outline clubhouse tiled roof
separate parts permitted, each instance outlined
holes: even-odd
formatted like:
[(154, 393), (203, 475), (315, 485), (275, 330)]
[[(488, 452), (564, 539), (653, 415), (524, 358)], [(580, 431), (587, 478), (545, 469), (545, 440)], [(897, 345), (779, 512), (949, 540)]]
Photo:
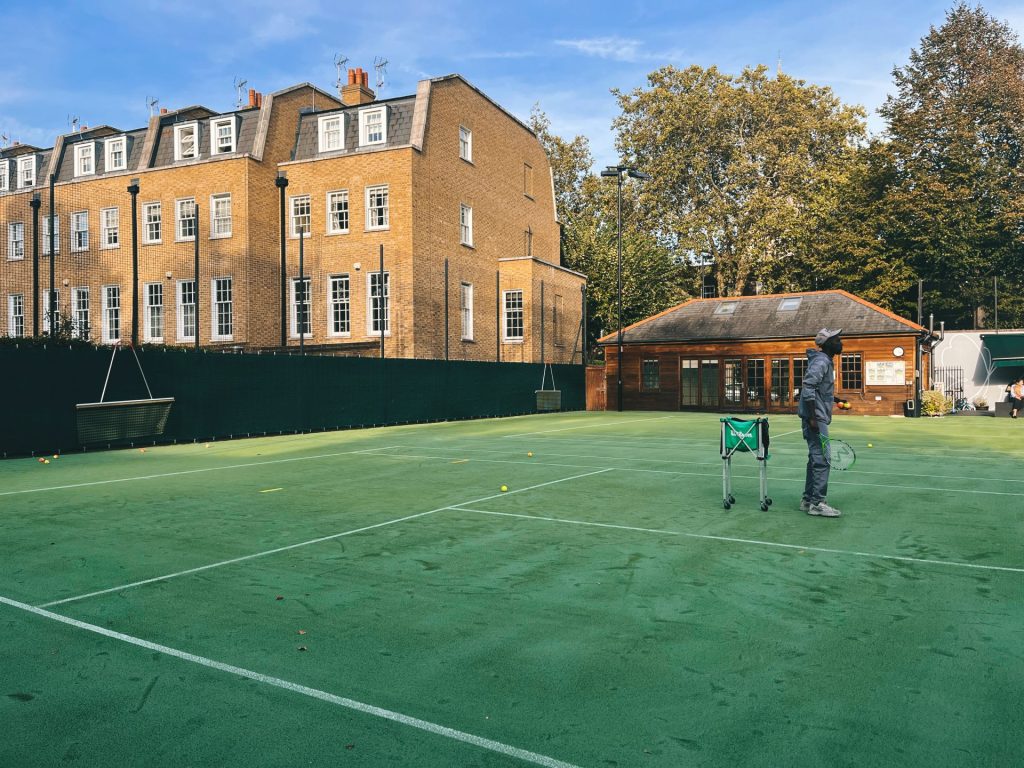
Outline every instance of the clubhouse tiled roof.
[[(812, 339), (821, 327), (842, 328), (844, 337), (912, 333), (926, 331), (923, 327), (849, 293), (839, 290), (828, 291), (703, 299), (694, 299), (634, 324), (623, 330), (623, 342), (631, 344), (807, 338)], [(605, 344), (616, 343), (617, 333), (611, 333), (599, 340)]]

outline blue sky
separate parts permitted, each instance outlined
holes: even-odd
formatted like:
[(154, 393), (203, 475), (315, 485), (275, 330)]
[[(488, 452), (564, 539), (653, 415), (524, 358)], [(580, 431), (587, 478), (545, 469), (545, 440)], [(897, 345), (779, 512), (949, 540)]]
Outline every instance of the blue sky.
[[(234, 108), (236, 78), (265, 93), (305, 81), (333, 90), (336, 54), (371, 72), (376, 58), (389, 60), (381, 98), (412, 94), (419, 79), (458, 72), (522, 120), (536, 103), (548, 114), (555, 132), (567, 138), (580, 134), (589, 137), (598, 167), (616, 161), (611, 122), (618, 110), (610, 89), (628, 90), (645, 85), (646, 74), (662, 66), (716, 65), (730, 74), (759, 63), (782, 67), (790, 75), (832, 88), (844, 101), (868, 108), (870, 130), (881, 131), (882, 123), (874, 112), (891, 89), (891, 69), (902, 64), (931, 26), (941, 24), (953, 0), (865, 0), (851, 1), (771, 0), (727, 2), (601, 0), (594, 2), (383, 0), (368, 3), (331, 0), (201, 0), (92, 0), (88, 2), (6, 0), (2, 16), (6, 42), (0, 51), (0, 135), (39, 146), (52, 146), (55, 135), (68, 132), (72, 116), (89, 125), (109, 124), (122, 129), (143, 127), (148, 119), (148, 97), (171, 109), (199, 103), (221, 112)], [(1024, 32), (1024, 2), (986, 2), (986, 11)]]

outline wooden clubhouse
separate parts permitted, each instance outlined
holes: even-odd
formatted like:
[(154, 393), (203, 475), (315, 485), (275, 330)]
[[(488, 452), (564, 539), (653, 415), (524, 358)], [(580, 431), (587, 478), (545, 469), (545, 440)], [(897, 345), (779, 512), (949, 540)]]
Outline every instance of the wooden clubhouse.
[(800, 293), (694, 299), (622, 329), (622, 387), (619, 383), (619, 341), (617, 331), (598, 339), (605, 351), (604, 381), (606, 409), (618, 410), (620, 388), (623, 410), (684, 410), (765, 413), (794, 413), (807, 361), (806, 352), (820, 327), (843, 329), (844, 350), (836, 365), (836, 394), (854, 404), (850, 414), (889, 415), (919, 415), (919, 391), (927, 387), (932, 336), (927, 329), (843, 290)]

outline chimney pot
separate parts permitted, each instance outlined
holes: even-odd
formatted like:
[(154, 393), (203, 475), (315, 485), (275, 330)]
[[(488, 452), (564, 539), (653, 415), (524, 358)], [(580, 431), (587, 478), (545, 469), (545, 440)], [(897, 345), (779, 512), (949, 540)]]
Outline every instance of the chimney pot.
[(167, 108), (161, 107), (160, 110), (160, 114), (163, 115), (167, 114), (168, 111)]
[(364, 88), (368, 88), (368, 72), (364, 71), (363, 73), (362, 71), (362, 79), (361, 83)]
[(250, 88), (248, 93), (249, 99), (248, 107), (249, 106), (251, 107), (256, 106), (256, 91), (254, 88)]
[(352, 85), (356, 84), (356, 72), (354, 68), (348, 68), (348, 84)]

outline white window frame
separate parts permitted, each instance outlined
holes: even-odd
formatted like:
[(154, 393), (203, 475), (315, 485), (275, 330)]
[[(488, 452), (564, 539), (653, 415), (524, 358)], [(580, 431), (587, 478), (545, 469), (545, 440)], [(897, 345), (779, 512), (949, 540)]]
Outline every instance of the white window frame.
[[(346, 117), (343, 113), (320, 116), (318, 119), (318, 149), (320, 153), (344, 150), (345, 139)], [(337, 140), (336, 146), (332, 146), (327, 137), (334, 135), (336, 132)], [(336, 131), (327, 127), (335, 121), (338, 125)]]
[[(365, 188), (364, 198), (365, 210), (365, 230), (372, 231), (386, 230), (390, 229), (390, 220), (389, 209), (390, 205), (389, 184), (369, 186)], [(383, 207), (371, 208), (371, 196), (379, 192), (383, 192), (384, 203)], [(372, 223), (371, 216), (374, 210), (383, 210), (383, 223)]]
[[(295, 339), (299, 338), (297, 290), (299, 282), (299, 277), (292, 277), (289, 282), (290, 310), (290, 336)], [(302, 334), (304, 339), (311, 338), (313, 332), (312, 315), (311, 276), (305, 275), (302, 279), (306, 286), (305, 291), (306, 325), (308, 329)]]
[[(50, 240), (49, 235), (50, 219), (50, 215), (41, 215), (40, 218), (42, 226), (40, 235), (41, 241), (41, 251), (44, 256), (50, 256)], [(60, 216), (55, 214), (53, 217), (54, 231), (54, 250), (59, 255), (61, 246), (60, 231)]]
[[(300, 215), (306, 219), (306, 224), (303, 234), (303, 238), (309, 238), (311, 234), (312, 215), (311, 196), (307, 194), (305, 195), (296, 195), (289, 198), (289, 237), (295, 239), (299, 238), (299, 232), (298, 227)], [(304, 201), (306, 212), (303, 214), (296, 214), (296, 205)]]
[[(210, 120), (210, 157), (234, 153), (237, 149), (237, 124), (236, 117), (233, 115), (227, 117), (215, 118)], [(219, 129), (224, 126), (230, 127), (230, 139), (227, 149), (222, 149), (221, 140), (219, 133)]]
[[(100, 250), (120, 248), (119, 225), (119, 207), (109, 207), (100, 210)], [(111, 213), (113, 216), (111, 220)]]
[(59, 289), (55, 289), (52, 293), (47, 289), (40, 291), (40, 295), (44, 308), (42, 315), (42, 322), (41, 329), (43, 333), (49, 334), (51, 326), (51, 315), (59, 329), (60, 321), (60, 293)]
[[(387, 127), (388, 113), (386, 105), (372, 108), (359, 111), (359, 146), (374, 146), (386, 144), (387, 140)], [(371, 125), (376, 125), (376, 123), (371, 124), (371, 117), (379, 117), (380, 121), (379, 138), (370, 139), (370, 131)]]
[[(107, 344), (116, 343), (120, 340), (121, 326), (121, 316), (120, 285), (103, 285), (102, 291), (101, 343)], [(116, 323), (118, 332), (116, 336), (111, 335), (111, 319), (116, 319)], [(110, 300), (114, 296), (117, 300), (117, 305), (113, 307)]]
[[(334, 338), (351, 337), (351, 283), (349, 274), (337, 274), (329, 276), (328, 285), (328, 336)], [(340, 320), (342, 316), (345, 330), (336, 330), (336, 320)], [(343, 287), (343, 292), (334, 290), (336, 286)]]
[(71, 310), (75, 328), (75, 333), (76, 337), (83, 340), (88, 340), (90, 333), (90, 290), (88, 286), (79, 286), (72, 289), (71, 302)]
[[(336, 234), (346, 234), (350, 232), (351, 220), (351, 213), (349, 193), (348, 190), (336, 190), (327, 192), (326, 197), (327, 229), (327, 234), (331, 235)], [(336, 217), (332, 205), (335, 199), (343, 199), (346, 226), (342, 228), (335, 225)]]
[[(380, 271), (367, 272), (366, 279), (366, 296), (367, 304), (366, 327), (368, 337), (381, 337), (381, 331), (379, 327), (375, 328), (374, 309), (374, 301), (376, 297), (374, 290), (374, 281), (381, 277)], [(386, 270), (383, 274), (384, 285), (383, 290), (383, 314), (384, 336), (390, 336), (390, 300), (391, 296), (390, 273)]]
[[(142, 215), (143, 233), (142, 240), (143, 244), (158, 244), (162, 243), (162, 235), (163, 231), (162, 222), (162, 203), (158, 201), (144, 203), (142, 207), (143, 217)], [(156, 238), (151, 237), (151, 226), (156, 226)], [(150, 214), (154, 209), (156, 213), (156, 217), (151, 221)]]
[(472, 152), (472, 130), (465, 126), (459, 125), (459, 158), (469, 163), (473, 163)]
[(19, 157), (17, 161), (17, 188), (22, 189), (31, 187), (36, 185), (37, 161), (37, 157), (33, 154), (23, 157)]
[[(502, 313), (503, 317), (502, 328), (502, 338), (504, 343), (523, 343), (525, 336), (525, 314), (524, 293), (522, 289), (511, 289), (502, 292)], [(509, 335), (510, 321), (515, 313), (520, 319), (521, 334), (517, 336)], [(509, 306), (509, 298), (518, 295), (518, 308)]]
[(473, 208), (463, 203), (460, 206), (460, 244), (473, 248)]
[[(8, 232), (7, 237), (7, 261), (23, 260), (25, 257), (25, 226), (23, 222), (9, 222), (7, 228)], [(20, 231), (20, 238), (15, 238), (15, 233)]]
[[(7, 304), (7, 336), (19, 338), (26, 336), (25, 298), (23, 294), (9, 294)], [(18, 308), (20, 312), (14, 312)]]
[[(195, 284), (195, 279), (183, 280), (177, 280), (176, 294), (177, 339), (181, 342), (194, 342), (196, 338), (195, 333), (198, 329), (198, 305), (196, 301)], [(193, 333), (186, 334), (186, 307), (192, 307), (191, 323)], [(185, 285), (191, 286), (191, 302), (185, 303)]]
[(0, 160), (0, 192), (10, 191), (10, 166), (8, 160)]
[[(72, 212), (70, 216), (71, 229), (70, 238), (71, 252), (81, 252), (89, 250), (90, 244), (89, 217), (87, 209), (86, 211), (80, 211)], [(84, 227), (79, 226), (84, 220)]]
[[(232, 193), (219, 193), (210, 196), (210, 239), (217, 239), (230, 238), (233, 232), (232, 209)], [(218, 212), (218, 203), (226, 203), (227, 216), (223, 216), (223, 209)]]
[(96, 157), (95, 144), (92, 142), (78, 142), (74, 148), (74, 176), (79, 177), (83, 176), (94, 175), (96, 171)]
[[(194, 241), (197, 235), (197, 214), (196, 202), (194, 197), (175, 199), (175, 242), (190, 242)], [(183, 207), (190, 205), (192, 208), (192, 217), (183, 215)], [(192, 234), (184, 234), (186, 222), (191, 221)]]
[(460, 282), (460, 304), (461, 326), (461, 340), (466, 341), (474, 341), (473, 312), (474, 297), (473, 294), (473, 284), (466, 282)]
[[(234, 325), (233, 310), (233, 277), (216, 277), (211, 280), (210, 287), (211, 317), (211, 338), (215, 341), (226, 341), (233, 340), (233, 329)], [(227, 305), (228, 324), (231, 332), (225, 334), (220, 332), (220, 314), (219, 310), (221, 305)], [(221, 297), (218, 293), (218, 283), (225, 281), (227, 285), (228, 297), (227, 301), (220, 301)]]
[[(128, 157), (127, 139), (124, 135), (114, 138), (106, 139), (104, 143), (105, 170), (106, 172), (126, 170)], [(120, 151), (122, 159), (121, 164), (115, 164), (114, 159), (114, 153)]]
[[(166, 319), (163, 284), (159, 282), (148, 282), (143, 284), (144, 316), (144, 325), (143, 334), (145, 342), (162, 343), (166, 332)], [(154, 320), (159, 323), (159, 333), (154, 333)], [(159, 303), (154, 303), (154, 297), (159, 297)], [(160, 289), (155, 291), (151, 289)]]
[[(200, 137), (199, 124), (196, 120), (191, 122), (183, 123), (174, 125), (174, 157), (175, 161), (199, 159), (201, 155), (200, 150)], [(183, 151), (183, 146), (182, 139), (188, 130), (192, 131), (193, 140), (192, 153), (188, 155)]]

